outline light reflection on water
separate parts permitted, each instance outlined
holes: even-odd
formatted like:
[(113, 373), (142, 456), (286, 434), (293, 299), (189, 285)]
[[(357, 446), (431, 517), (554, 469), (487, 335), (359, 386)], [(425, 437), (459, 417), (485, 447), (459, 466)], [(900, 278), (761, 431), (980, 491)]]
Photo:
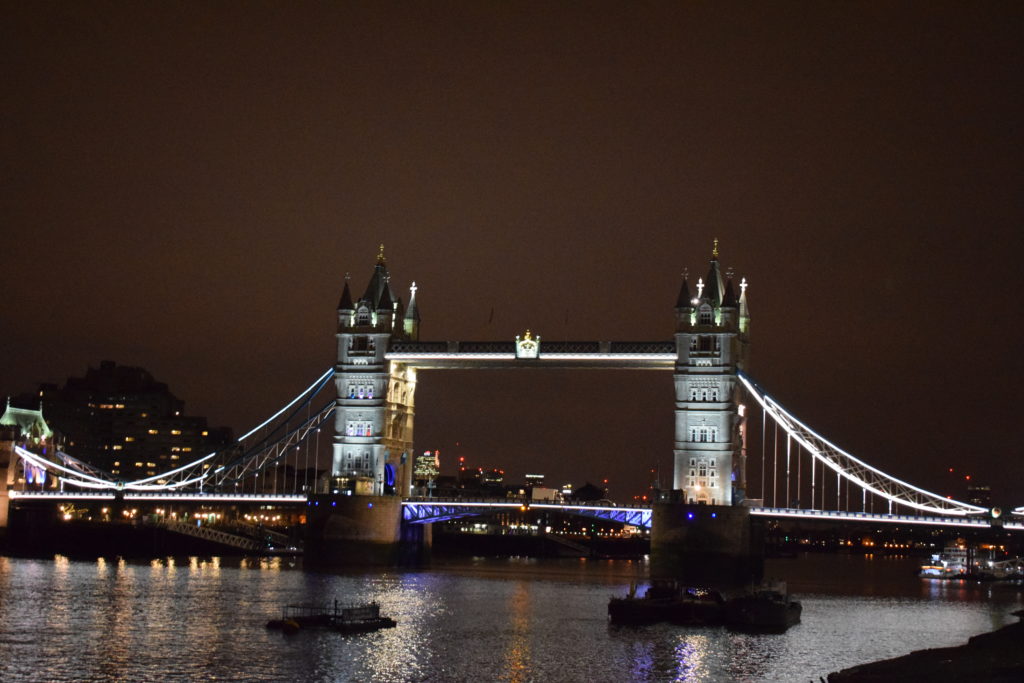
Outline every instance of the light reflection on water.
[[(813, 680), (839, 668), (919, 649), (962, 643), (970, 636), (1016, 620), (1009, 614), (1020, 605), (1019, 587), (921, 580), (913, 576), (914, 559), (814, 556), (771, 563), (768, 571), (787, 580), (804, 604), (803, 622), (783, 635), (737, 634), (718, 628), (682, 628), (665, 624), (641, 628), (611, 627), (605, 618), (608, 596), (624, 594), (646, 571), (641, 563), (622, 561), (473, 560), (442, 565), (429, 570), (333, 574), (302, 571), (292, 559), (163, 558), (139, 563), (117, 560), (75, 561), (59, 556), (50, 560), (0, 558), (0, 680), (236, 680), (481, 681), (622, 681)], [(263, 628), (289, 602), (329, 602), (336, 598), (342, 602), (379, 601), (383, 613), (397, 618), (398, 627), (359, 636), (309, 631), (291, 637)]]

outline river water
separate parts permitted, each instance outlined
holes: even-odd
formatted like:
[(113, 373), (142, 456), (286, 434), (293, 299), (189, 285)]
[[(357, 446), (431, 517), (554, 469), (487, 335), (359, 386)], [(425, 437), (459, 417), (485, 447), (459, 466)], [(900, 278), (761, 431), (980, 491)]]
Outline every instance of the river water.
[[(169, 680), (296, 681), (816, 681), (830, 671), (923, 648), (960, 644), (971, 636), (1017, 621), (1010, 613), (1021, 606), (1021, 589), (1016, 586), (920, 580), (913, 575), (916, 559), (843, 555), (813, 555), (769, 562), (768, 574), (785, 580), (804, 605), (802, 622), (784, 634), (755, 635), (732, 633), (722, 628), (660, 625), (638, 628), (609, 626), (606, 616), (608, 597), (625, 594), (631, 582), (646, 574), (645, 564), (637, 561), (493, 559), (459, 560), (422, 570), (336, 574), (312, 572), (287, 559), (167, 558), (146, 563), (117, 560), (72, 561), (60, 556), (46, 560), (0, 557), (0, 681), (165, 681)], [(329, 602), (335, 599), (354, 602), (379, 601), (382, 613), (397, 619), (398, 627), (359, 636), (309, 631), (290, 636), (263, 628), (289, 602)]]

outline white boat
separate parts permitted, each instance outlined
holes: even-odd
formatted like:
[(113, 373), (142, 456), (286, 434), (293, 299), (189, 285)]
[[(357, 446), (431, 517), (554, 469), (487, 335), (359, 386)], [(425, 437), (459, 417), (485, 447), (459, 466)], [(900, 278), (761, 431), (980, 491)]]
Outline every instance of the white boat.
[(941, 553), (931, 554), (931, 561), (921, 567), (919, 575), (924, 578), (935, 578), (948, 579), (965, 578), (968, 573), (968, 554), (966, 546), (947, 546)]

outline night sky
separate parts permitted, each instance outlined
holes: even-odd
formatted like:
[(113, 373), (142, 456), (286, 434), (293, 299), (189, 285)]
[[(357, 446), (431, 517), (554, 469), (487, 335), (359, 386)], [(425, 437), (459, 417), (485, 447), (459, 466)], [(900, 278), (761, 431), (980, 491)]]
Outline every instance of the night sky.
[[(335, 361), (335, 310), (347, 271), (357, 294), (365, 287), (382, 241), (397, 291), (417, 282), (422, 340), (509, 340), (527, 328), (549, 340), (671, 340), (681, 272), (705, 275), (713, 238), (721, 240), (721, 262), (750, 282), (753, 377), (805, 422), (874, 466), (940, 493), (957, 493), (948, 466), (993, 486), (998, 503), (1024, 505), (1024, 451), (1020, 438), (1021, 333), (1024, 103), (1024, 2), (563, 3), (2, 2), (1, 3), (0, 220), (4, 266), (0, 280), (0, 393), (17, 394), (76, 375), (103, 359), (145, 367), (185, 400), (188, 411), (242, 432), (290, 398)], [(515, 481), (526, 471), (546, 473), (552, 483), (610, 480), (611, 497), (623, 499), (643, 490), (654, 463), (671, 472), (673, 394), (670, 372), (484, 372), (421, 373), (417, 402), (416, 448), (440, 448), (446, 472), (458, 450), (474, 465), (504, 467)]]

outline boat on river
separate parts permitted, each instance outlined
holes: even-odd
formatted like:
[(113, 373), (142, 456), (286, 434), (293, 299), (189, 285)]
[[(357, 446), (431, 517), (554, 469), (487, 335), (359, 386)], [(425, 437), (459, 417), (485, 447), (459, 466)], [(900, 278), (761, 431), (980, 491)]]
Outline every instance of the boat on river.
[(279, 629), (286, 633), (294, 633), (305, 628), (321, 628), (346, 633), (356, 633), (373, 631), (396, 626), (396, 621), (389, 617), (381, 616), (379, 604), (374, 602), (363, 605), (341, 605), (336, 599), (332, 605), (298, 604), (284, 606), (282, 618), (269, 621), (265, 626), (269, 629)]
[(611, 597), (608, 607), (608, 613), (612, 624), (638, 625), (665, 622), (681, 625), (717, 625), (723, 623), (723, 609), (724, 601), (719, 593), (707, 589), (684, 586), (672, 581), (654, 581), (642, 596), (636, 596), (636, 585), (631, 586), (629, 594), (625, 597)]
[(726, 600), (724, 607), (725, 622), (730, 629), (755, 632), (773, 632), (780, 633), (800, 622), (802, 607), (798, 601), (792, 599), (782, 581), (764, 584), (746, 593)]
[(768, 582), (739, 592), (729, 597), (711, 589), (683, 586), (671, 581), (654, 581), (643, 596), (637, 596), (635, 586), (631, 586), (630, 593), (625, 597), (611, 597), (608, 608), (609, 617), (612, 624), (639, 625), (664, 622), (680, 625), (724, 625), (732, 629), (756, 632), (783, 632), (800, 621), (802, 605), (790, 597), (783, 582)]

